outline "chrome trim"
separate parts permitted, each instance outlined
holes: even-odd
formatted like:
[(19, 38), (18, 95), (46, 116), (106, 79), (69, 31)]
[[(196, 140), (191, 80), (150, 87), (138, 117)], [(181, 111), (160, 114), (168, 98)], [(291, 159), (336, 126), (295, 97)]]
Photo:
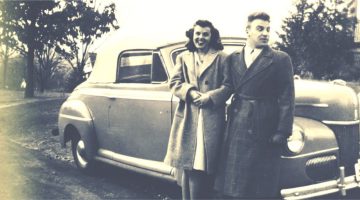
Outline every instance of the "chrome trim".
[(326, 182), (317, 183), (310, 185), (284, 189), (281, 189), (281, 196), (286, 200), (296, 200), (307, 199), (326, 195), (339, 192), (342, 196), (346, 195), (346, 191), (352, 189), (360, 187), (360, 173), (359, 169), (360, 165), (360, 161), (359, 159), (355, 166), (355, 175), (345, 177), (344, 167), (339, 167), (339, 178), (334, 180), (324, 181)]
[(331, 152), (336, 151), (340, 148), (336, 147), (335, 148), (327, 149), (314, 152), (303, 154), (295, 156), (281, 156), (281, 158), (291, 159), (295, 159), (300, 158), (314, 156), (319, 154), (323, 154)]
[(360, 120), (348, 121), (336, 121), (325, 120), (321, 121), (325, 124), (330, 125), (355, 125), (360, 123)]
[(137, 90), (123, 90), (115, 92), (110, 90), (107, 92), (100, 93), (93, 91), (97, 89), (82, 89), (81, 94), (89, 95), (94, 96), (106, 97), (112, 99), (129, 99), (138, 100), (159, 101), (170, 101), (172, 94), (169, 92), (161, 91), (157, 91)]
[(92, 119), (90, 118), (79, 117), (65, 114), (59, 114), (60, 117), (71, 119), (80, 121), (84, 121), (89, 122), (87, 121), (92, 121)]
[(154, 177), (158, 178), (172, 182), (176, 182), (176, 180), (175, 176), (171, 174), (172, 175), (164, 174), (160, 173), (149, 170), (142, 168), (137, 168), (139, 167), (129, 165), (112, 160), (107, 158), (96, 156), (95, 155), (95, 160), (112, 165), (118, 167), (128, 170), (138, 173)]
[(162, 162), (149, 160), (137, 158), (119, 154), (116, 153), (108, 150), (103, 149), (99, 149), (98, 151), (98, 155), (105, 158), (110, 159), (116, 162), (119, 162), (123, 164), (143, 169), (148, 170), (162, 174), (170, 175), (174, 175), (173, 172), (174, 172), (174, 168), (170, 166), (165, 164)]
[(313, 198), (331, 194), (336, 193), (341, 191), (341, 189), (345, 190), (348, 190), (359, 187), (359, 183), (356, 180), (355, 175), (352, 176), (346, 177), (345, 176), (343, 185), (340, 189), (339, 184), (338, 184), (340, 180), (332, 180), (311, 185), (304, 186), (295, 188), (283, 189), (281, 190), (281, 194), (284, 199), (287, 200), (297, 200)]
[(79, 140), (77, 145), (76, 148), (76, 153), (78, 160), (79, 166), (84, 169), (87, 168), (88, 164), (88, 162), (85, 157), (85, 142), (84, 144), (83, 140)]
[(326, 155), (322, 156), (316, 157), (310, 159), (306, 161), (305, 166), (309, 167), (312, 166), (316, 166), (320, 163), (328, 163), (333, 161), (337, 159), (338, 158), (334, 155)]
[(319, 103), (296, 103), (295, 106), (306, 106), (317, 107), (324, 108), (329, 107), (329, 104)]

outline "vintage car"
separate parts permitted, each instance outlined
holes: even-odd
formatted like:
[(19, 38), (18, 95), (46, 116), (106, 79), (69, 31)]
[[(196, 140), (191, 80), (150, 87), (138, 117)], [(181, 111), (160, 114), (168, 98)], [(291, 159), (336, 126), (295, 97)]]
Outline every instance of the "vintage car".
[[(173, 69), (176, 56), (184, 50), (185, 41), (181, 42), (169, 43), (160, 38), (154, 39), (136, 37), (118, 38), (117, 43), (101, 49), (97, 53), (94, 69), (87, 80), (76, 88), (60, 108), (58, 125), (61, 142), (64, 147), (70, 141), (75, 162), (79, 169), (89, 172), (97, 162), (102, 162), (137, 172), (175, 182), (177, 169), (167, 165), (163, 161), (167, 148), (170, 129), (175, 109), (179, 100), (168, 89), (169, 76)], [(340, 191), (344, 194), (347, 189), (356, 187), (359, 179), (355, 174), (354, 166), (359, 156), (359, 100), (354, 90), (339, 81), (331, 82), (326, 82), (303, 80), (295, 78), (296, 98), (296, 108), (293, 132), (287, 143), (287, 150), (283, 152), (282, 159), (281, 193), (285, 199), (299, 199), (319, 196)], [(242, 38), (229, 37), (222, 39), (227, 53), (243, 47), (246, 41)]]

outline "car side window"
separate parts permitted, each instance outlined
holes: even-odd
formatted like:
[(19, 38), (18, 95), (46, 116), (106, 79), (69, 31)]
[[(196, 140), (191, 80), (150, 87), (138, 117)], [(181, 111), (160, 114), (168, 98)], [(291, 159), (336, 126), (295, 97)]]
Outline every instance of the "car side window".
[(166, 72), (159, 54), (158, 53), (154, 53), (153, 56), (152, 68), (151, 75), (151, 79), (152, 83), (160, 83), (164, 82), (168, 80), (168, 77)]
[(131, 51), (127, 52), (123, 52), (120, 56), (118, 68), (118, 72), (117, 81), (121, 83), (151, 83), (151, 74), (152, 56), (152, 52), (150, 51)]
[(128, 51), (124, 52), (120, 55), (118, 69), (117, 82), (122, 83), (158, 83), (162, 82), (167, 81), (167, 75), (163, 65), (159, 54), (151, 51)]

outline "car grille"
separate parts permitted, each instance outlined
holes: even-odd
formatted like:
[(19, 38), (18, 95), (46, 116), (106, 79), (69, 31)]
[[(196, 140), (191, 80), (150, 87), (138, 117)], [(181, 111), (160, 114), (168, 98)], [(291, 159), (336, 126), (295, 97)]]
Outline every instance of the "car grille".
[(306, 162), (306, 172), (309, 177), (313, 180), (317, 181), (321, 181), (331, 179), (337, 176), (338, 172), (337, 167), (338, 169), (338, 164), (337, 157), (334, 155), (329, 155), (320, 157), (313, 158), (311, 159)]
[(347, 175), (354, 174), (354, 164), (357, 160), (359, 156), (359, 125), (329, 125), (329, 126), (335, 133), (336, 137), (339, 147), (339, 158), (340, 156), (339, 162), (340, 166), (345, 166), (346, 172)]

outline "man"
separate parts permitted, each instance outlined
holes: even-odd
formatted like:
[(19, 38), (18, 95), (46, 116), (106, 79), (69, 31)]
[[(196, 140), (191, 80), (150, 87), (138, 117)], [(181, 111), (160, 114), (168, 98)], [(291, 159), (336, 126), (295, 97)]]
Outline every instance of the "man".
[(290, 58), (286, 53), (271, 49), (268, 45), (270, 26), (270, 18), (268, 14), (262, 12), (249, 15), (246, 30), (248, 36), (246, 46), (240, 51), (236, 51), (229, 56), (227, 62), (230, 65), (234, 95), (233, 99), (228, 111), (229, 118), (225, 136), (219, 169), (216, 181), (215, 189), (221, 192), (223, 195), (236, 198), (274, 198), (279, 197), (279, 172), (280, 152), (281, 148), (285, 143), (292, 130), (294, 106), (294, 87), (292, 63)]

